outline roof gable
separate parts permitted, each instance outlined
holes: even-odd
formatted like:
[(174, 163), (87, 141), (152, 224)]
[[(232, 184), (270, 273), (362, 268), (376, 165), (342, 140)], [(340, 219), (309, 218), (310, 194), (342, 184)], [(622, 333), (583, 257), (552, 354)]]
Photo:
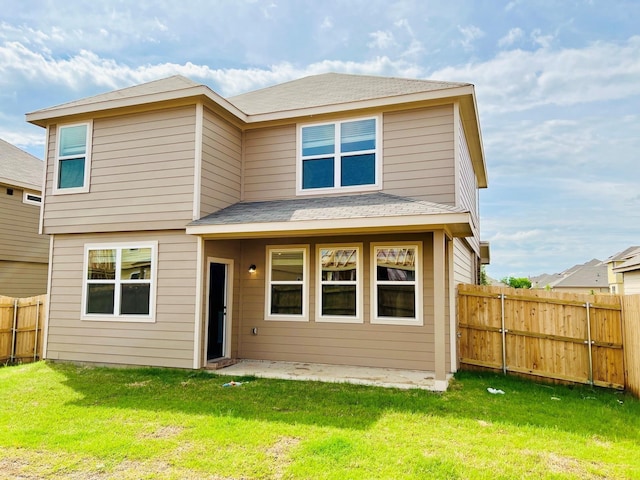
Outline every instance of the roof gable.
[(44, 163), (36, 157), (1, 139), (0, 140), (0, 182), (19, 187), (40, 191), (43, 178)]

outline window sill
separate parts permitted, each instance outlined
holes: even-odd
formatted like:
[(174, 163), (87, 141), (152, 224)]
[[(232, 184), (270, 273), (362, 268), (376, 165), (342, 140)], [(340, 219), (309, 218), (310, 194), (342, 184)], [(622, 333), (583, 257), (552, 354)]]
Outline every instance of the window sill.
[(112, 322), (137, 323), (155, 323), (156, 321), (154, 317), (148, 316), (132, 316), (98, 315), (82, 315), (81, 318), (82, 321)]
[(390, 318), (372, 318), (370, 323), (373, 324), (387, 325), (410, 326), (416, 326), (420, 327), (424, 326), (424, 322), (420, 319), (393, 318), (389, 317)]

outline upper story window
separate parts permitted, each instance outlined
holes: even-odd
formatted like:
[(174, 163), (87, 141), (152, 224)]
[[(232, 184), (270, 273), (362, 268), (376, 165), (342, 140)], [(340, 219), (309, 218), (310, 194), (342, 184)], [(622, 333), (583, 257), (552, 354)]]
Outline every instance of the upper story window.
[(89, 185), (91, 154), (92, 122), (63, 125), (58, 127), (56, 154), (54, 172), (54, 177), (53, 194), (72, 193), (83, 193), (89, 191)]
[(157, 264), (157, 241), (143, 244), (89, 244), (85, 246), (84, 288), (82, 319), (87, 320), (107, 320), (145, 322), (154, 322), (155, 291)]
[(300, 126), (298, 136), (299, 142), (297, 188), (298, 192), (303, 194), (324, 193), (337, 190), (347, 192), (355, 192), (380, 188), (381, 156), (379, 126), (379, 118), (373, 117), (346, 121)]
[(266, 294), (267, 298), (265, 315), (267, 320), (308, 321), (308, 246), (288, 246), (284, 247), (270, 246), (267, 250), (267, 269)]

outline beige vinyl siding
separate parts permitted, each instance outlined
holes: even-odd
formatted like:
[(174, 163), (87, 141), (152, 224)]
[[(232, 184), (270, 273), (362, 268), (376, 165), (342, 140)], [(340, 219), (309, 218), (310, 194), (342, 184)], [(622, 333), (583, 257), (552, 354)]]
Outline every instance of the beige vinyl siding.
[(452, 105), (436, 107), (411, 110), (384, 114), (383, 135), (383, 191), (386, 193), (417, 198), (438, 203), (455, 205), (455, 183), (453, 109)]
[(90, 192), (82, 194), (52, 195), (53, 174), (56, 155), (55, 149), (56, 125), (49, 128), (48, 158), (46, 188), (47, 195), (44, 214), (44, 233), (81, 233), (168, 228), (181, 228), (192, 219), (193, 205), (195, 139), (195, 106), (190, 106), (98, 119), (93, 122), (93, 139), (90, 184)]
[(624, 273), (624, 294), (627, 295), (636, 294), (640, 294), (640, 271), (632, 271)]
[[(0, 188), (0, 260), (6, 260), (26, 262), (48, 263), (49, 238), (38, 234), (38, 229), (40, 209), (40, 205), (27, 204), (23, 202), (23, 190), (18, 188), (2, 184)], [(7, 195), (7, 189), (13, 189), (13, 195)]]
[[(180, 231), (153, 231), (151, 232), (63, 235), (55, 235), (53, 245), (53, 257), (47, 349), (47, 359), (118, 364), (192, 368), (193, 364), (196, 287), (196, 261), (197, 239)], [(155, 323), (141, 323), (80, 320), (83, 276), (84, 245), (88, 243), (133, 242), (142, 242), (158, 241), (158, 255), (156, 317)]]
[(475, 262), (474, 260), (475, 254), (469, 247), (466, 241), (460, 238), (453, 238), (454, 246), (454, 282), (456, 285), (460, 283), (473, 284), (475, 283)]
[(277, 199), (292, 198), (296, 197), (296, 125), (287, 125), (278, 127), (255, 130), (248, 130), (245, 134), (244, 171), (244, 201), (264, 201)]
[(472, 228), (474, 235), (468, 239), (475, 252), (479, 255), (479, 238), (480, 234), (479, 229), (478, 196), (477, 198), (478, 186), (477, 179), (473, 169), (468, 146), (464, 132), (462, 121), (459, 119), (458, 129), (457, 127), (458, 142), (457, 161), (459, 170), (457, 180), (458, 183), (457, 188), (458, 194), (457, 205), (463, 207), (471, 212)]
[(47, 293), (47, 285), (48, 263), (35, 263), (8, 261), (0, 260), (0, 295), (22, 298), (45, 294)]
[(200, 216), (205, 216), (216, 211), (239, 201), (241, 189), (241, 167), (242, 139), (240, 130), (225, 121), (206, 108), (205, 107), (203, 125), (201, 187), (201, 209)]
[[(242, 242), (240, 277), (240, 293), (242, 301), (233, 316), (234, 328), (238, 333), (238, 358), (252, 359), (309, 362), (430, 370), (434, 369), (433, 280), (433, 265), (432, 234), (419, 235), (385, 236), (296, 239), (247, 240)], [(370, 324), (370, 242), (423, 241), (423, 265), (424, 327)], [(363, 242), (363, 262), (361, 270), (364, 302), (364, 324), (351, 324), (316, 322), (316, 244), (351, 244)], [(310, 248), (309, 297), (309, 322), (265, 321), (265, 281), (266, 245), (283, 245), (287, 244), (308, 244)], [(245, 269), (251, 262), (257, 265), (257, 272), (251, 276)], [(207, 252), (216, 251), (218, 242), (206, 242), (214, 245), (207, 247)], [(251, 328), (257, 328), (258, 335), (251, 335)]]

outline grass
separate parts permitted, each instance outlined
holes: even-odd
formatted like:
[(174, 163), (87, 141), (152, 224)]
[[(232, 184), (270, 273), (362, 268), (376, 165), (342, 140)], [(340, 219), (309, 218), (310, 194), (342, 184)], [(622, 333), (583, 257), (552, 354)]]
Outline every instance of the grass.
[[(619, 392), (581, 387), (551, 386), (493, 374), (459, 373), (446, 394), (346, 385), (247, 378), (240, 387), (222, 387), (230, 379), (206, 373), (159, 369), (121, 369), (91, 368), (42, 363), (0, 368), (0, 478), (36, 479), (382, 479), (507, 479), (640, 478), (640, 401)], [(504, 395), (488, 394), (487, 387), (503, 389)]]

